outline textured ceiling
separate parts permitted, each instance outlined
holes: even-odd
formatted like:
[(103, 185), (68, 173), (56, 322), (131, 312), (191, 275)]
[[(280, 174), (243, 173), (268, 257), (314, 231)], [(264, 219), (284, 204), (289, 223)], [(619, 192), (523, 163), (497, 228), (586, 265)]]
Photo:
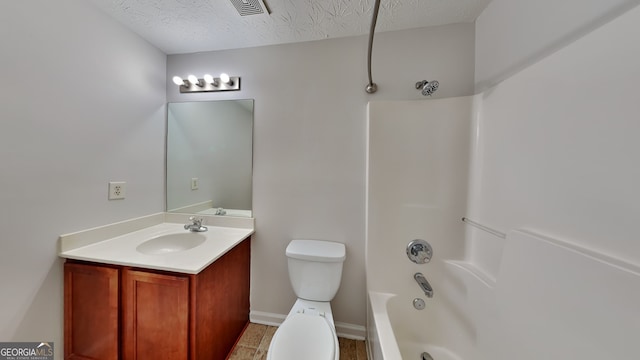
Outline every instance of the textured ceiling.
[[(108, 14), (168, 54), (188, 53), (269, 45), (368, 34), (372, 16), (374, 0), (263, 0), (271, 12), (267, 15), (240, 16), (230, 0), (90, 0)], [(398, 30), (465, 22), (473, 22), (491, 0), (381, 0), (381, 7), (375, 32)]]

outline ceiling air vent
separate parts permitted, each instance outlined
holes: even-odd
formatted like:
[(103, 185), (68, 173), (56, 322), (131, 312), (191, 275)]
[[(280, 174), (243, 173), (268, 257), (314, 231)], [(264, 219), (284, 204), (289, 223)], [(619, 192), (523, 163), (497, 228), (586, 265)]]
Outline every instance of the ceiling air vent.
[(269, 11), (268, 9), (262, 0), (230, 0), (241, 16), (257, 15), (262, 14), (268, 15)]

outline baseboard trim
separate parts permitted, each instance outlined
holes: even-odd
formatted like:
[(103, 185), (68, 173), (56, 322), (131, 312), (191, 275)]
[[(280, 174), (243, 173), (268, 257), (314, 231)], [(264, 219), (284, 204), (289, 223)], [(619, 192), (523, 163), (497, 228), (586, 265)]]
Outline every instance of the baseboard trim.
[(250, 322), (260, 324), (271, 326), (280, 326), (286, 317), (286, 315), (257, 311), (251, 310), (249, 318)]
[[(356, 340), (365, 340), (366, 336), (366, 328), (363, 326), (340, 322), (335, 322), (336, 332), (339, 337)], [(277, 326), (281, 325), (287, 315), (280, 314), (257, 311), (250, 311), (249, 320), (254, 323), (272, 326)]]
[(366, 329), (364, 326), (345, 323), (340, 322), (336, 322), (336, 332), (339, 337), (356, 340), (366, 340)]

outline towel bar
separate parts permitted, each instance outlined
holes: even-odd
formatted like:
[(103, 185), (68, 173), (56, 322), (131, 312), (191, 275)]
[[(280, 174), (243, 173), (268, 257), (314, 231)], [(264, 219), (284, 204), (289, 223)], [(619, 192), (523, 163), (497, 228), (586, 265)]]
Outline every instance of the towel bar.
[(500, 238), (505, 239), (506, 239), (506, 234), (502, 232), (498, 231), (486, 226), (469, 219), (470, 218), (462, 217), (462, 221), (466, 223), (482, 230)]

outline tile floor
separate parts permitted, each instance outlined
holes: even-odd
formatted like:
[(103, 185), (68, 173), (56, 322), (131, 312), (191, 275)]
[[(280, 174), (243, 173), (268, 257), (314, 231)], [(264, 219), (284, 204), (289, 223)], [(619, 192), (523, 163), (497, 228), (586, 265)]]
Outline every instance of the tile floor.
[[(229, 360), (266, 360), (267, 351), (272, 337), (277, 327), (258, 324), (250, 323), (235, 347), (228, 359)], [(367, 360), (365, 341), (361, 341), (342, 338), (338, 338), (340, 349), (340, 360)]]

